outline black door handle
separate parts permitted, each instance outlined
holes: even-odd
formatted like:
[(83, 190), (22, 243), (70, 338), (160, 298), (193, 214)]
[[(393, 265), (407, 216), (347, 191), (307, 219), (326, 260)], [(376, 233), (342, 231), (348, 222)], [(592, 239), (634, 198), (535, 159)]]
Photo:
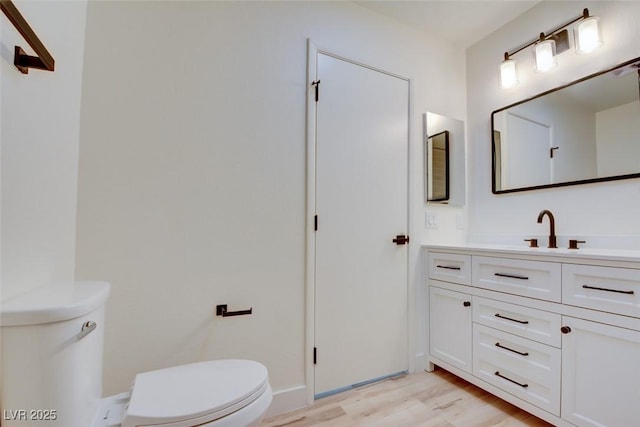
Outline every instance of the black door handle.
[(401, 245), (408, 244), (409, 242), (409, 236), (401, 235), (397, 235), (396, 238), (392, 239), (392, 242), (398, 244), (396, 245)]

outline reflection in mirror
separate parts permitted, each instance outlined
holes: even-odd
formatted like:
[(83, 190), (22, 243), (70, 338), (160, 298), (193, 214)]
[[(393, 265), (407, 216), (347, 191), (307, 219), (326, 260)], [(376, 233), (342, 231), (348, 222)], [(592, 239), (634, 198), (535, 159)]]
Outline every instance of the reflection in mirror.
[[(452, 206), (463, 206), (465, 202), (465, 137), (464, 122), (434, 113), (426, 112), (424, 116), (425, 133), (424, 158), (425, 173), (424, 177), (425, 199), (428, 203), (440, 203)], [(437, 147), (434, 151), (431, 147)]]
[(640, 177), (640, 57), (612, 68), (499, 110), (492, 113), (493, 144), (493, 193), (502, 193), (627, 178)]
[(428, 163), (427, 174), (427, 201), (440, 201), (444, 202), (449, 200), (449, 131), (446, 130), (437, 134), (427, 137), (427, 159)]

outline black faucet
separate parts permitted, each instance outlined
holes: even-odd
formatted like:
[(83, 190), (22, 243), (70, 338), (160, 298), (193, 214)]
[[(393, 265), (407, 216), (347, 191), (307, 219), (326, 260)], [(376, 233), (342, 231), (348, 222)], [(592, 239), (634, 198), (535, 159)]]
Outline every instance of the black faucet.
[(555, 222), (554, 217), (551, 211), (545, 209), (540, 212), (537, 219), (537, 223), (542, 223), (543, 218), (546, 214), (549, 218), (550, 226), (550, 232), (549, 237), (548, 248), (557, 248), (555, 230)]

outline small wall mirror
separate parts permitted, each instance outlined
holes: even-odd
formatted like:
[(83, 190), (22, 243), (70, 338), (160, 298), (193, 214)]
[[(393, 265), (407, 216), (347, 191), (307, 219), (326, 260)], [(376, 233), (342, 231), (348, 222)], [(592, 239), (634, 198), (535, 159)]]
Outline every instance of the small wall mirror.
[(440, 201), (449, 201), (449, 130), (444, 131), (427, 137), (427, 158), (429, 161), (427, 171), (427, 202)]
[(464, 122), (437, 114), (428, 112), (424, 115), (425, 133), (425, 178), (424, 182), (426, 202), (433, 203), (448, 204), (454, 206), (463, 206), (465, 202), (465, 145)]
[(611, 68), (492, 112), (493, 150), (493, 194), (613, 180), (640, 177), (640, 80), (640, 57)]

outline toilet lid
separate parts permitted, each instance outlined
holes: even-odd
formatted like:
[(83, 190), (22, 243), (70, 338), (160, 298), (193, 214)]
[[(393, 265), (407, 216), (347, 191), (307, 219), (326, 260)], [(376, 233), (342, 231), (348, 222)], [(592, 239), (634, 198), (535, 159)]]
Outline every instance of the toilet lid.
[(130, 426), (168, 424), (194, 419), (201, 423), (208, 422), (227, 415), (251, 403), (265, 391), (268, 385), (268, 371), (261, 363), (245, 360), (217, 360), (179, 366), (138, 374), (132, 387), (130, 401), (123, 418), (122, 426)]

